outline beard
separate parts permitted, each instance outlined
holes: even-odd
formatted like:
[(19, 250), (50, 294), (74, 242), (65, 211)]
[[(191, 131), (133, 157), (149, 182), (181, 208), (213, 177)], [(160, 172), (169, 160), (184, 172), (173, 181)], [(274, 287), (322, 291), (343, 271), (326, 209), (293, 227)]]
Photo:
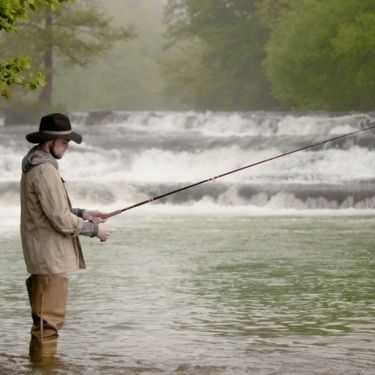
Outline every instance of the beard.
[(49, 151), (52, 156), (56, 159), (61, 159), (63, 157), (64, 151), (59, 154), (56, 153), (55, 148), (55, 141), (52, 141), (52, 143), (49, 147)]

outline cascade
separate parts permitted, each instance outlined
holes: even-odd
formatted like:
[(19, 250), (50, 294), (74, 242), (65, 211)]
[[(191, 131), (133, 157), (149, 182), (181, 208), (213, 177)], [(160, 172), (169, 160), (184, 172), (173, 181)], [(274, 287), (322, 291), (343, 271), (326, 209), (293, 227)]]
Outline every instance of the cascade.
[[(66, 181), (72, 200), (82, 205), (121, 208), (168, 192), (193, 183), (299, 148), (370, 126), (375, 122), (375, 113), (350, 113), (342, 114), (308, 113), (304, 114), (261, 112), (133, 112), (107, 111), (96, 118), (98, 122), (87, 123), (89, 112), (71, 114), (72, 127), (82, 134), (84, 140), (81, 145), (71, 144), (70, 149), (59, 163), (61, 174)], [(150, 204), (161, 211), (168, 207), (196, 210), (206, 207), (245, 212), (276, 212), (280, 210), (308, 211), (321, 210), (375, 210), (375, 134), (370, 131), (366, 131), (257, 166), (200, 186), (195, 187)], [(18, 197), (21, 159), (32, 145), (25, 140), (24, 135), (35, 130), (35, 126), (0, 126), (2, 162), (0, 166), (0, 202), (17, 210), (20, 201)]]

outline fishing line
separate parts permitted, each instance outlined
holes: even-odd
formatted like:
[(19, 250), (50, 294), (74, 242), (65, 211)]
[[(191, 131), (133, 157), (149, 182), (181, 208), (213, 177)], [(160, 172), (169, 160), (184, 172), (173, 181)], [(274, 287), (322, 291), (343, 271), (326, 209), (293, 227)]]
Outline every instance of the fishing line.
[(345, 137), (363, 132), (375, 128), (375, 125), (370, 127), (352, 132), (344, 135), (339, 136), (303, 147), (298, 149), (281, 154), (252, 164), (248, 165), (242, 167), (198, 182), (166, 193), (146, 200), (136, 204), (129, 206), (125, 208), (114, 211), (106, 215), (107, 218), (117, 215), (123, 212), (143, 205), (171, 195), (191, 188), (211, 181), (214, 181), (219, 178), (256, 166), (297, 152), (311, 148), (316, 147), (323, 144), (341, 139)]

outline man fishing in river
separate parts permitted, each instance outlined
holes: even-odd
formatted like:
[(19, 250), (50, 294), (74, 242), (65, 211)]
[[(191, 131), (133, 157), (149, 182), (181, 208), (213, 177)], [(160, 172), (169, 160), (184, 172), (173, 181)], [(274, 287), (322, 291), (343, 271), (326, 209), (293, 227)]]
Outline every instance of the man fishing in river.
[(110, 236), (111, 231), (104, 223), (108, 217), (120, 214), (125, 211), (217, 179), (236, 172), (289, 155), (374, 128), (374, 126), (358, 130), (275, 156), (216, 176), (178, 189), (113, 212), (106, 214), (96, 211), (89, 211), (71, 207), (64, 185), (59, 173), (57, 160), (62, 158), (71, 140), (77, 143), (82, 143), (82, 136), (72, 131), (69, 118), (61, 114), (52, 114), (42, 118), (38, 132), (26, 135), (27, 140), (38, 145), (31, 149), (22, 162), (21, 199), (21, 233), (24, 254), (28, 272), (32, 275), (26, 281), (32, 313), (33, 323), (31, 333), (30, 354), (34, 357), (44, 357), (53, 356), (56, 351), (58, 332), (65, 320), (68, 281), (64, 274), (85, 267), (83, 256), (78, 237), (82, 235), (99, 238), (103, 242)]
[(86, 267), (78, 235), (97, 237), (102, 241), (106, 241), (111, 233), (111, 229), (104, 223), (107, 219), (106, 214), (99, 211), (91, 211), (72, 207), (62, 179), (59, 172), (57, 160), (62, 158), (71, 140), (78, 144), (82, 143), (82, 136), (72, 130), (69, 118), (63, 114), (51, 114), (41, 118), (39, 131), (26, 135), (26, 139), (31, 143), (36, 144), (23, 159), (22, 163), (21, 194), (21, 234), (23, 251), (27, 269), (31, 275), (26, 281), (30, 304), (33, 323), (31, 330), (30, 355), (32, 359), (52, 358), (56, 353), (58, 332), (64, 323), (65, 319), (68, 289), (68, 280), (65, 274)]

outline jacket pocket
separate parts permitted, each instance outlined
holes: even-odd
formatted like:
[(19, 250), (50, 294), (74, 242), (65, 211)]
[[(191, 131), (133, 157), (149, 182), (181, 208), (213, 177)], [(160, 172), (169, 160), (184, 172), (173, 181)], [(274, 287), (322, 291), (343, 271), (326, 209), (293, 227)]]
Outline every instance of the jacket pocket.
[(74, 258), (74, 254), (71, 236), (58, 233), (56, 237), (55, 248), (54, 254), (55, 262), (59, 264), (63, 264), (71, 262)]

